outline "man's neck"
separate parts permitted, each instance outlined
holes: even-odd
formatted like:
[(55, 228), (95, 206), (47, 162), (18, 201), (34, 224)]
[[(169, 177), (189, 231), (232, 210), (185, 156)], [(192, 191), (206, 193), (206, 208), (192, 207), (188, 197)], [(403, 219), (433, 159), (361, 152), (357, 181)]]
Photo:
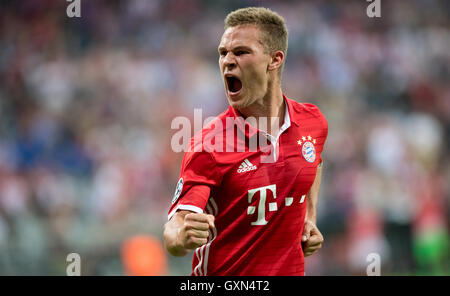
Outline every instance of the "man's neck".
[[(267, 133), (273, 136), (277, 135), (284, 121), (286, 109), (282, 92), (280, 87), (270, 89), (265, 97), (251, 105), (239, 111), (246, 117), (255, 117), (258, 123), (258, 129)], [(259, 124), (261, 116), (267, 118), (267, 126), (260, 126)]]

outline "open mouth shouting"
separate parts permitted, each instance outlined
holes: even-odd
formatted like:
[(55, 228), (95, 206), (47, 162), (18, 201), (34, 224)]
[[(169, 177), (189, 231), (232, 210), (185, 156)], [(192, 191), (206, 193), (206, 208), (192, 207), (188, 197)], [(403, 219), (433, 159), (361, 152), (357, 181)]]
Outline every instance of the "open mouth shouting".
[(240, 79), (234, 75), (230, 74), (226, 74), (225, 77), (226, 86), (228, 94), (230, 97), (234, 97), (240, 94), (242, 90), (242, 83)]

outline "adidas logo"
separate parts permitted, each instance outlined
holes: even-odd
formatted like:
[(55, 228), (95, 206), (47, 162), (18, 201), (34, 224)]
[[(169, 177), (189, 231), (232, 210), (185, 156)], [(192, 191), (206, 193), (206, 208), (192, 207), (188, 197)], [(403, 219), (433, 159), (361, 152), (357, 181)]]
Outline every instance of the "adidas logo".
[(258, 168), (247, 160), (249, 159), (245, 159), (239, 167), (237, 171), (239, 173), (241, 173), (249, 171), (255, 170)]

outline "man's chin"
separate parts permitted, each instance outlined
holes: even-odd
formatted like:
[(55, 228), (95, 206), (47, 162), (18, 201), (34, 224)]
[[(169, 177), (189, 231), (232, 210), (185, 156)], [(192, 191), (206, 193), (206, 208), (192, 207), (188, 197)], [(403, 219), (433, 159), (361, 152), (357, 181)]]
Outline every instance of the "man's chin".
[(238, 101), (239, 102), (229, 100), (229, 105), (233, 108), (238, 110), (242, 108), (243, 106), (243, 104), (242, 103)]
[(246, 102), (244, 98), (241, 98), (237, 99), (228, 97), (228, 99), (229, 105), (235, 109), (239, 110), (246, 107)]

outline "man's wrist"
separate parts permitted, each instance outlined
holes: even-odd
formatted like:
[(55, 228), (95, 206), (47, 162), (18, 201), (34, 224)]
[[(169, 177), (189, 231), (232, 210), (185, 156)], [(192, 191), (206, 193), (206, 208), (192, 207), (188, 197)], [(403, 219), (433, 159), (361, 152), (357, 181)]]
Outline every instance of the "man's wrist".
[(314, 216), (308, 216), (307, 215), (306, 220), (312, 222), (314, 224), (316, 224), (316, 217)]

